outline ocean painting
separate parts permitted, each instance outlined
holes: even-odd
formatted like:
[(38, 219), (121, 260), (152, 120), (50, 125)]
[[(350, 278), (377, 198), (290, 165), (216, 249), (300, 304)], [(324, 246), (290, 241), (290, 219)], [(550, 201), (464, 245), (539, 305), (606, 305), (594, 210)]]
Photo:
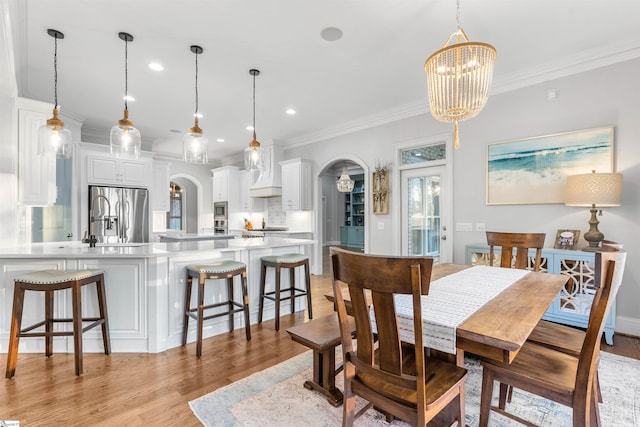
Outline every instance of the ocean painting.
[(564, 203), (564, 190), (567, 176), (595, 171), (600, 172), (612, 172), (613, 164), (613, 127), (598, 128), (489, 144), (487, 150), (487, 186), (486, 201), (488, 205), (497, 204), (525, 204)]

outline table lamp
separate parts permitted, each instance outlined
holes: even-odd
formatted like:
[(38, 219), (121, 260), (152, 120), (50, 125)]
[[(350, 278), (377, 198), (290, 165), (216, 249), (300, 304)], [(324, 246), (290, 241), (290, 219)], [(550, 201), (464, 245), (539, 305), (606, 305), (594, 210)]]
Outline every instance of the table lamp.
[(598, 226), (599, 222), (596, 215), (598, 213), (602, 216), (602, 207), (607, 207), (620, 206), (621, 202), (622, 182), (622, 174), (614, 173), (596, 173), (594, 169), (593, 173), (573, 175), (567, 177), (565, 193), (565, 205), (570, 206), (590, 206), (591, 217), (589, 221), (590, 228), (584, 235), (585, 240), (590, 244), (582, 250), (585, 251), (596, 251), (600, 249), (600, 243), (604, 238), (604, 234), (598, 230)]

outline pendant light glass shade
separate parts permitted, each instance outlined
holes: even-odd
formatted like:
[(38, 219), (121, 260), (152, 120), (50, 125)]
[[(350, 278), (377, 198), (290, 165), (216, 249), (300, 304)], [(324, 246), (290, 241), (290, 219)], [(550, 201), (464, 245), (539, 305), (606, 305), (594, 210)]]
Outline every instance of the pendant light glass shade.
[[(493, 73), (493, 65), (497, 55), (494, 47), (486, 43), (470, 42), (459, 21), (459, 0), (457, 4), (457, 12), (458, 30), (449, 37), (442, 48), (430, 56), (426, 61), (424, 67), (427, 77), (430, 108), (432, 116), (438, 121), (447, 122), (454, 122), (454, 148), (459, 148), (458, 131), (458, 121), (464, 120), (475, 117), (483, 108), (487, 101)], [(454, 39), (453, 45), (448, 44)]]
[(128, 43), (133, 41), (133, 36), (124, 32), (120, 32), (118, 37), (125, 42), (125, 93), (124, 97), (125, 103), (125, 107), (123, 117), (111, 130), (110, 137), (110, 149), (112, 155), (121, 156), (121, 155), (139, 157), (141, 148), (141, 136), (139, 131), (134, 127), (134, 123), (129, 120), (128, 109)]
[(336, 184), (339, 192), (347, 193), (353, 191), (355, 181), (349, 177), (347, 168), (345, 164), (341, 175)]
[(184, 135), (183, 140), (184, 161), (191, 163), (206, 164), (208, 161), (208, 138), (205, 137), (202, 130), (199, 126), (198, 121), (198, 55), (203, 52), (203, 48), (199, 46), (193, 45), (189, 48), (195, 55), (195, 100), (194, 127), (190, 128), (188, 133)]
[(37, 137), (38, 144), (37, 149), (39, 154), (47, 156), (54, 156), (58, 158), (67, 159), (71, 157), (72, 143), (72, 136), (70, 131), (64, 127), (64, 122), (59, 119), (59, 111), (57, 101), (57, 39), (64, 39), (64, 34), (54, 29), (48, 29), (47, 33), (55, 39), (54, 44), (54, 94), (55, 104), (52, 115), (52, 118), (48, 119), (44, 125), (40, 126)]
[(259, 75), (260, 71), (256, 69), (252, 69), (248, 72), (253, 76), (253, 138), (252, 140), (244, 151), (245, 167), (246, 170), (257, 170), (264, 171), (264, 150), (260, 145), (256, 138), (255, 125), (255, 77)]

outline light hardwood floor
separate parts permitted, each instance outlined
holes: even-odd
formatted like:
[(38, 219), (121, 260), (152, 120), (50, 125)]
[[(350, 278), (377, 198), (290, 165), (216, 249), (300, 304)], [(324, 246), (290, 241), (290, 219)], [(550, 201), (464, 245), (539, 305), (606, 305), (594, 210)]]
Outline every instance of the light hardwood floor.
[[(282, 316), (280, 331), (275, 333), (273, 320), (252, 327), (252, 341), (246, 342), (243, 329), (204, 340), (202, 359), (196, 359), (194, 343), (158, 354), (116, 353), (109, 356), (89, 353), (84, 355), (84, 374), (79, 377), (74, 376), (73, 354), (55, 354), (50, 359), (41, 354), (19, 354), (15, 378), (2, 380), (0, 390), (0, 420), (19, 420), (22, 426), (91, 426), (98, 425), (121, 426), (200, 426), (188, 405), (189, 401), (306, 351), (305, 347), (291, 341), (286, 331), (289, 326), (306, 321), (306, 312)], [(332, 288), (326, 267), (324, 276), (312, 276), (314, 318), (330, 313), (333, 307), (324, 297)], [(615, 334), (613, 347), (603, 344), (603, 350), (640, 359), (640, 339)], [(0, 358), (0, 366), (5, 367), (7, 357), (4, 353)]]

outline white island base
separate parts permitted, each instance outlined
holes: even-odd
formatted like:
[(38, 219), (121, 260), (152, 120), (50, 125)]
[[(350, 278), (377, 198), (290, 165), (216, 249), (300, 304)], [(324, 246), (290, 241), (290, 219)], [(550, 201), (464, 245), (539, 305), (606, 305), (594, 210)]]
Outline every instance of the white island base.
[[(160, 352), (181, 345), (186, 281), (185, 265), (224, 259), (239, 261), (247, 265), (248, 288), (251, 323), (257, 323), (258, 312), (261, 257), (289, 253), (309, 253), (314, 240), (278, 238), (252, 239), (145, 244), (90, 248), (85, 244), (74, 242), (58, 244), (34, 244), (27, 247), (0, 250), (0, 291), (2, 298), (0, 313), (0, 352), (7, 353), (12, 309), (14, 278), (32, 271), (48, 269), (70, 270), (101, 269), (105, 271), (105, 280), (112, 352)], [(44, 318), (44, 292), (26, 292), (22, 325), (34, 324)], [(54, 317), (71, 318), (71, 299), (69, 291), (58, 291), (55, 296)], [(226, 300), (226, 285), (224, 281), (205, 284), (205, 305)], [(96, 315), (98, 309), (94, 285), (83, 286), (83, 317)], [(205, 321), (203, 334), (204, 338), (228, 332), (228, 316), (221, 317)], [(95, 329), (83, 334), (83, 352), (103, 352), (100, 329)], [(19, 352), (44, 352), (44, 338), (21, 338)], [(54, 337), (54, 352), (73, 352), (73, 339), (69, 337)], [(274, 303), (266, 299), (263, 319), (274, 318)], [(190, 320), (188, 342), (196, 341), (196, 321)], [(267, 290), (274, 288), (274, 269), (268, 269)], [(306, 309), (305, 296), (296, 299), (296, 311)], [(236, 313), (235, 328), (244, 328), (243, 313)], [(235, 278), (234, 296), (241, 295), (239, 278)], [(304, 284), (303, 269), (297, 269), (297, 280)], [(197, 306), (195, 286), (192, 295), (192, 306)], [(282, 314), (289, 312), (288, 300), (281, 309)], [(283, 274), (283, 287), (287, 286), (289, 274)]]

